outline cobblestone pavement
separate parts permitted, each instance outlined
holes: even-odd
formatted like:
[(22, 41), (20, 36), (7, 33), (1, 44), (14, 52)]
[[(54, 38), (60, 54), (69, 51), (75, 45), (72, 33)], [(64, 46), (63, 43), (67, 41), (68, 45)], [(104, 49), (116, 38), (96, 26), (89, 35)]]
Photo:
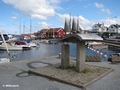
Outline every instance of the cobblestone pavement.
[(60, 82), (65, 83), (75, 86), (82, 88), (85, 88), (94, 82), (97, 81), (107, 75), (113, 71), (112, 69), (104, 67), (102, 67), (91, 65), (86, 64), (86, 69), (84, 71), (80, 72), (76, 72), (76, 70), (75, 63), (70, 62), (72, 63), (70, 64), (69, 68), (65, 69), (64, 69), (60, 67), (60, 64), (51, 65), (46, 67), (37, 68), (37, 69), (30, 70), (33, 75), (33, 73), (39, 75), (39, 76), (43, 76), (53, 80), (62, 81)]

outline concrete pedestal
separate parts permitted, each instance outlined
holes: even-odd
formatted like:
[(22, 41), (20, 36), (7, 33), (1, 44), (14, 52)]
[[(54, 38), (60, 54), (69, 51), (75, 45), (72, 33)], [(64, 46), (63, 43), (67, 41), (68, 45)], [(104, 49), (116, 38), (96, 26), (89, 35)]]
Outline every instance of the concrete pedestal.
[(77, 54), (76, 57), (76, 68), (78, 72), (79, 72), (85, 69), (85, 42), (83, 41), (77, 41), (76, 54)]
[(69, 51), (70, 46), (67, 44), (63, 44), (62, 47), (61, 53), (62, 51), (61, 60), (61, 65), (64, 69), (65, 68), (69, 67), (69, 63), (70, 51), (69, 53), (70, 49)]

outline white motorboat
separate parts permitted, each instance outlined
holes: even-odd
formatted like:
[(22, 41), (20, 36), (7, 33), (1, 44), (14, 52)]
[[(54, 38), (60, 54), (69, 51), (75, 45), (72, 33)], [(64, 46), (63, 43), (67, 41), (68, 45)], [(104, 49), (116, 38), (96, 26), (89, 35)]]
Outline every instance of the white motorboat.
[(10, 59), (8, 58), (0, 58), (0, 63), (6, 63), (10, 62)]
[[(9, 51), (7, 46), (6, 43), (5, 39), (1, 31), (0, 32), (1, 36), (3, 41), (6, 48), (7, 53), (9, 54)], [(0, 58), (0, 63), (6, 63), (10, 62), (10, 58)]]
[(88, 45), (90, 47), (92, 47), (96, 49), (104, 49), (108, 48), (108, 45), (105, 44), (100, 42), (89, 42)]
[(37, 46), (36, 43), (32, 42), (31, 42), (27, 44), (31, 47), (36, 47)]
[[(23, 50), (23, 48), (19, 46), (13, 45), (10, 43), (6, 43), (7, 47), (9, 51), (19, 51)], [(4, 43), (1, 43), (0, 48), (1, 51), (6, 51), (6, 47)]]
[(30, 50), (31, 48), (31, 46), (29, 45), (14, 45), (22, 48), (22, 50)]
[(14, 45), (20, 47), (22, 47), (23, 50), (30, 50), (31, 48), (30, 44), (29, 46), (25, 41), (17, 41), (17, 43), (16, 41)]
[(25, 43), (31, 47), (36, 47), (37, 46), (35, 42), (29, 40), (25, 40)]

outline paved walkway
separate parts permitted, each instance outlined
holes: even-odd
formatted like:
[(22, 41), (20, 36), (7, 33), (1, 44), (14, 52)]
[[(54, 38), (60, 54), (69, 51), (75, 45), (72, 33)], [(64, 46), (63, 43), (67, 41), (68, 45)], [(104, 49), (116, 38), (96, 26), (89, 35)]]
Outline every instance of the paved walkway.
[[(39, 68), (50, 64), (55, 64), (60, 62), (60, 59), (54, 57), (50, 57), (48, 58), (37, 59), (31, 60), (25, 60), (21, 61), (13, 62), (6, 64), (0, 64), (0, 90), (83, 90), (83, 89), (72, 86), (58, 82), (49, 80), (49, 79), (38, 76), (33, 75), (29, 75), (26, 71), (27, 71), (34, 68)], [(99, 62), (95, 63), (91, 62), (93, 63), (87, 63), (93, 65), (109, 67), (114, 69), (114, 72), (111, 73), (105, 77), (98, 81), (87, 87), (86, 90), (120, 90), (120, 64), (116, 65), (112, 65), (107, 62)]]
[(115, 64), (117, 65), (113, 64), (109, 64), (109, 62), (104, 62), (98, 63), (96, 62), (92, 63), (94, 62), (91, 63), (89, 62), (90, 65), (94, 65), (106, 67), (110, 67), (110, 68), (114, 69), (114, 71), (106, 76), (100, 80), (87, 87), (87, 90), (120, 90), (120, 64)]

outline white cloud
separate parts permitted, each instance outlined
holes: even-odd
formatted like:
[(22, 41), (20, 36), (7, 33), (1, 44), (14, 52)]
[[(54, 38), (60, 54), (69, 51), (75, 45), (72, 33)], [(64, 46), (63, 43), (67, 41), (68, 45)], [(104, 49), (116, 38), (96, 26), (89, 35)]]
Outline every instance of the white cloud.
[(77, 18), (75, 19), (79, 18), (79, 22), (81, 26), (85, 29), (91, 29), (92, 24), (93, 25), (90, 21), (86, 19), (82, 16), (71, 16), (69, 15), (71, 14), (62, 14), (64, 15), (60, 14), (57, 14), (59, 22), (60, 21), (65, 22), (65, 18), (68, 18), (66, 19), (70, 20), (70, 17), (71, 17), (71, 21), (74, 19), (72, 18)]
[(70, 19), (70, 14), (61, 14), (57, 13), (57, 17), (59, 17), (57, 19), (62, 22), (66, 21), (65, 20), (65, 18)]
[(50, 28), (54, 26), (52, 24), (48, 24), (45, 22), (38, 22), (39, 25), (41, 25), (41, 28)]
[(95, 3), (94, 3), (97, 8), (104, 8), (104, 5), (103, 4)]
[(13, 12), (12, 13), (13, 15), (17, 17), (19, 16), (17, 13)]
[[(79, 18), (79, 22), (80, 26), (82, 26), (85, 30), (89, 30), (93, 28), (92, 27), (94, 24), (101, 23), (101, 24), (104, 23), (104, 25), (108, 27), (112, 24), (120, 24), (120, 17), (113, 18), (109, 18), (100, 20), (89, 20), (84, 17), (81, 15), (80, 16), (76, 17), (78, 16), (71, 16), (71, 22), (73, 18), (77, 18), (75, 19)], [(63, 22), (64, 24), (65, 20), (65, 17), (70, 20), (70, 14), (62, 14), (64, 15), (60, 14), (56, 14), (58, 15), (58, 20)]]
[(108, 14), (112, 14), (111, 13), (109, 9), (103, 9), (105, 8), (101, 9), (102, 11)]
[(15, 20), (20, 16), (16, 13), (12, 12), (12, 16), (10, 18), (14, 19)]
[(102, 10), (101, 11), (110, 15), (111, 13), (109, 9), (105, 8), (106, 7), (102, 4), (96, 3), (93, 4), (98, 8)]
[(87, 8), (91, 7), (91, 4), (87, 4), (89, 5), (85, 5), (82, 7)]
[(30, 17), (37, 18), (43, 20), (48, 20), (46, 19), (50, 16), (54, 16), (55, 14), (55, 9), (59, 7), (60, 8), (58, 5), (61, 1), (62, 0), (2, 0), (7, 4), (13, 5), (16, 9), (21, 10), (19, 11), (25, 15), (29, 16)]
[(10, 17), (13, 19), (17, 19), (17, 17), (15, 16)]
[(88, 8), (88, 6), (86, 5), (82, 6), (85, 8)]

